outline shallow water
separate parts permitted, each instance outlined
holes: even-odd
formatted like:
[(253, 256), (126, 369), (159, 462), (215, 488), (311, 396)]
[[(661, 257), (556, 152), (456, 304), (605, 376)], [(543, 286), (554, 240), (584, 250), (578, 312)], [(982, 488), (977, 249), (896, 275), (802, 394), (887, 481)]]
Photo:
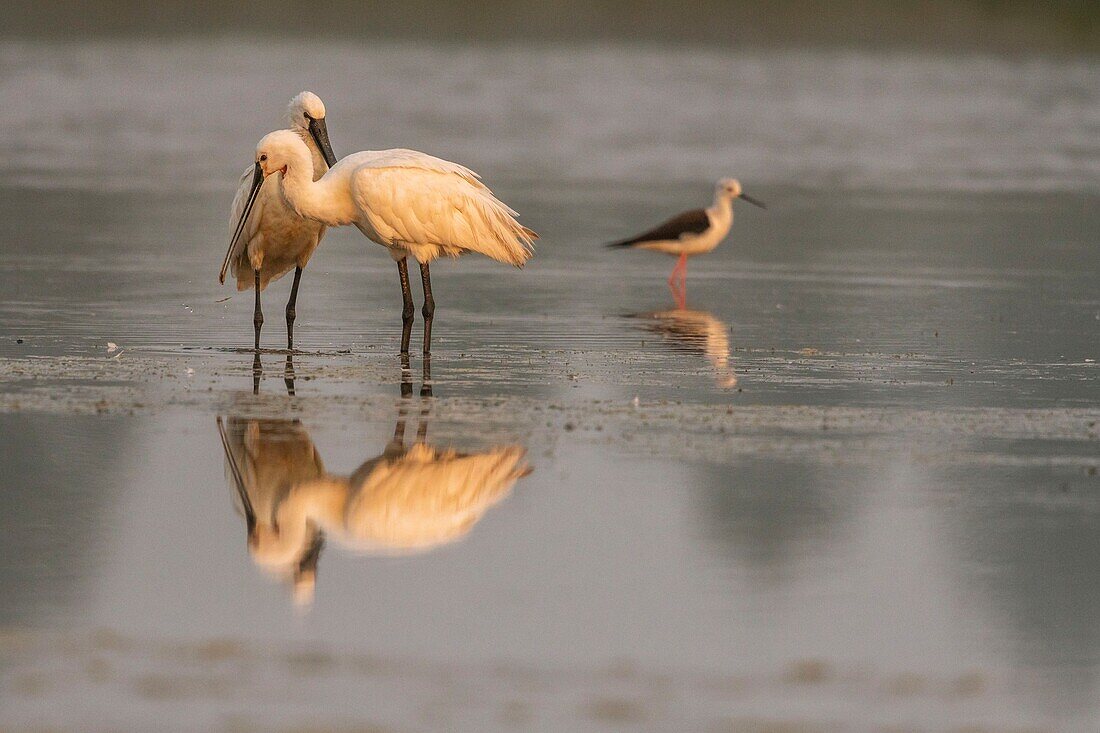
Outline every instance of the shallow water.
[[(248, 45), (192, 41), (181, 44), (0, 45), (0, 89), (35, 91), (41, 114), (6, 105), (0, 252), (0, 427), (4, 471), (0, 518), (0, 727), (83, 729), (310, 729), (599, 730), (615, 725), (657, 730), (985, 728), (1093, 730), (1100, 717), (1100, 521), (1097, 262), (1100, 98), (1095, 62), (852, 54), (677, 52), (630, 48), (435, 49), (413, 44), (311, 51), (308, 63)], [(391, 260), (355, 232), (331, 231), (302, 280), (290, 392), (280, 316), (289, 281), (268, 289), (261, 373), (253, 373), (250, 295), (215, 286), (232, 186), (255, 138), (276, 124), (282, 99), (307, 86), (327, 98), (335, 151), (405, 144), (472, 164), (544, 239), (523, 272), (470, 258), (433, 267), (437, 312), (429, 398), (419, 357), (404, 371), (397, 357), (399, 298)], [(341, 480), (382, 454), (402, 423), (405, 440), (476, 455), (520, 445), (532, 470), (439, 546), (413, 553), (331, 532), (317, 558), (313, 603), (304, 609), (288, 582), (255, 563), (217, 421), (251, 438), (256, 470), (277, 478), (315, 465)], [(729, 242), (690, 266), (687, 309), (677, 309), (663, 283), (672, 261), (645, 253), (609, 253), (597, 244), (710, 197), (711, 178), (734, 173), (771, 208), (740, 210)]]

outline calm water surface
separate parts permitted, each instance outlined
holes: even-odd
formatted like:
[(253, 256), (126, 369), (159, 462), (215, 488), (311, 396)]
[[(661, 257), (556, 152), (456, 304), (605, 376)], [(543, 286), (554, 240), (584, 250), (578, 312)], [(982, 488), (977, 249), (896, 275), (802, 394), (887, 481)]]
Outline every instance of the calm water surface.
[[(198, 41), (172, 44), (0, 45), (0, 90), (35, 103), (2, 108), (0, 235), (0, 463), (0, 725), (8, 728), (248, 730), (377, 726), (381, 730), (761, 730), (780, 723), (798, 730), (1096, 729), (1100, 716), (1100, 500), (1098, 448), (1100, 92), (1096, 62), (831, 53), (682, 51), (633, 48), (460, 49), (409, 45), (289, 49)], [(537, 256), (523, 272), (470, 258), (433, 267), (437, 312), (429, 398), (418, 356), (404, 372), (397, 358), (400, 301), (392, 261), (355, 232), (331, 231), (304, 275), (291, 394), (283, 354), (266, 352), (254, 383), (250, 295), (216, 287), (233, 185), (260, 134), (278, 125), (284, 99), (304, 87), (326, 98), (335, 152), (406, 145), (471, 164), (542, 235)], [(771, 208), (739, 210), (730, 241), (689, 268), (687, 308), (677, 308), (664, 285), (672, 259), (606, 251), (598, 244), (710, 199), (713, 178), (732, 174)], [(339, 498), (339, 522), (301, 524), (303, 543), (273, 573), (249, 546), (242, 492), (262, 523), (304, 496)], [(265, 347), (283, 345), (284, 280), (265, 292)], [(508, 448), (532, 471), (473, 481), (474, 468)], [(482, 488), (443, 507), (439, 486)]]

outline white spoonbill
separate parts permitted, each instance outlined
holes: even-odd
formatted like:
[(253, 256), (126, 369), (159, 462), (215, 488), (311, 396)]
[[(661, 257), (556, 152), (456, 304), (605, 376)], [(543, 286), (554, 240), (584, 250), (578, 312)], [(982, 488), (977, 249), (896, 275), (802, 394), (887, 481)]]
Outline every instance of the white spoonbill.
[[(277, 181), (266, 182), (253, 165), (243, 173), (231, 209), (231, 224), (233, 236), (219, 275), (219, 282), (224, 283), (227, 272), (232, 267), (239, 291), (255, 287), (254, 325), (256, 351), (260, 349), (260, 332), (264, 320), (260, 304), (260, 293), (268, 284), (294, 269), (294, 279), (286, 311), (288, 349), (293, 349), (293, 326), (296, 315), (295, 306), (301, 274), (324, 234), (324, 224), (300, 216), (285, 203)], [(288, 109), (290, 128), (287, 132), (301, 140), (313, 162), (314, 175), (319, 178), (335, 161), (327, 133), (325, 108), (320, 98), (311, 92), (303, 91), (290, 101)]]
[(731, 178), (723, 178), (717, 182), (713, 204), (709, 208), (686, 211), (643, 233), (630, 238), (607, 244), (612, 248), (645, 249), (678, 256), (678, 260), (668, 280), (669, 286), (676, 294), (676, 277), (680, 275), (681, 293), (686, 284), (687, 258), (712, 251), (722, 242), (729, 232), (733, 220), (732, 201), (737, 197), (761, 208), (766, 208), (764, 203), (745, 194), (739, 181)]
[(429, 353), (434, 301), (431, 293), (429, 263), (442, 255), (455, 257), (470, 251), (520, 268), (530, 257), (536, 233), (515, 221), (516, 213), (496, 198), (471, 169), (420, 152), (403, 149), (359, 152), (345, 157), (316, 181), (309, 150), (300, 137), (289, 131), (276, 131), (265, 136), (257, 146), (253, 189), (241, 217), (247, 217), (263, 180), (279, 172), (284, 199), (297, 214), (328, 226), (355, 225), (371, 240), (388, 248), (398, 267), (403, 297), (401, 353), (407, 355), (414, 309), (405, 259), (410, 255), (419, 263), (424, 291), (424, 354)]

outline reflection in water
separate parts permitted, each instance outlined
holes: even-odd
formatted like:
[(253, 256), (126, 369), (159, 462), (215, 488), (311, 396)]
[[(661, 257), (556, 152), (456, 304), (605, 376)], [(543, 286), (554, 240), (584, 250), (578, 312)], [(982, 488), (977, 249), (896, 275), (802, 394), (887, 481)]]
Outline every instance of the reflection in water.
[(495, 446), (477, 453), (462, 453), (450, 448), (438, 448), (427, 444), (428, 406), (420, 411), (416, 437), (411, 446), (405, 447), (406, 407), (402, 402), (393, 436), (381, 454), (368, 460), (347, 476), (327, 473), (308, 432), (299, 420), (234, 418), (217, 419), (226, 459), (228, 476), (246, 520), (249, 552), (255, 563), (292, 583), (297, 601), (307, 603), (313, 598), (317, 565), (325, 537), (357, 552), (388, 555), (421, 552), (455, 541), (467, 534), (488, 509), (506, 497), (517, 480), (530, 473), (523, 447), (516, 445)]
[[(308, 432), (298, 420), (274, 419), (246, 419), (231, 416), (225, 420), (218, 416), (217, 423), (226, 459), (228, 479), (235, 490), (239, 509), (245, 517), (250, 546), (263, 529), (265, 535), (271, 531), (277, 521), (277, 510), (290, 494), (293, 488), (325, 476), (324, 466)], [(296, 562), (285, 567), (283, 574), (291, 580), (295, 588), (307, 594), (312, 587), (323, 538), (317, 527), (311, 527), (302, 539), (304, 546)]]
[[(295, 396), (295, 382), (296, 374), (292, 354), (288, 353), (286, 358), (283, 376), (285, 387), (288, 395)], [(259, 394), (261, 381), (263, 376), (263, 366), (259, 352), (255, 352), (252, 366), (252, 374), (253, 394)]]
[(731, 351), (727, 325), (707, 311), (686, 308), (682, 306), (676, 309), (636, 314), (630, 317), (641, 319), (645, 328), (666, 338), (675, 350), (704, 355), (714, 368), (716, 385), (725, 389), (737, 385), (737, 379), (729, 362)]

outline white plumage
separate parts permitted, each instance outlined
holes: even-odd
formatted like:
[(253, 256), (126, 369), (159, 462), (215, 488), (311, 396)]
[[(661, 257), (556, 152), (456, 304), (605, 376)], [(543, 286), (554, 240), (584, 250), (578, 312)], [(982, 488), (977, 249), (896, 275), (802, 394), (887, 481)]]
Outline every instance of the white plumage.
[[(318, 222), (300, 216), (287, 205), (281, 194), (279, 180), (264, 180), (241, 236), (232, 243), (219, 275), (219, 282), (224, 282), (227, 272), (233, 270), (239, 292), (253, 287), (255, 271), (260, 270), (260, 290), (296, 267), (305, 267), (323, 237), (326, 227)], [(309, 131), (307, 113), (319, 116), (313, 119), (325, 119), (325, 113), (322, 101), (310, 92), (303, 92), (292, 99), (288, 107), (289, 129), (307, 146), (314, 168), (317, 179), (329, 169), (325, 158)], [(242, 174), (230, 210), (230, 235), (234, 233), (250, 195), (255, 166), (249, 166)]]
[[(294, 269), (295, 275), (286, 311), (288, 349), (293, 349), (293, 325), (296, 315), (295, 305), (302, 272), (326, 231), (323, 223), (303, 217), (287, 205), (279, 180), (268, 181), (256, 165), (242, 175), (231, 209), (231, 240), (218, 278), (223, 284), (228, 270), (232, 267), (237, 280), (237, 290), (246, 290), (250, 285), (255, 288), (254, 324), (256, 352), (260, 347), (260, 334), (263, 322), (260, 293), (272, 281)], [(320, 177), (335, 160), (328, 138), (324, 104), (312, 92), (302, 92), (291, 100), (288, 111), (291, 129), (282, 131), (296, 140), (311, 162), (310, 175)]]
[(285, 200), (298, 215), (328, 226), (356, 225), (370, 240), (387, 247), (399, 268), (404, 303), (401, 353), (407, 353), (413, 313), (412, 297), (409, 290), (406, 258), (411, 255), (420, 265), (424, 291), (424, 354), (429, 353), (434, 302), (430, 288), (429, 263), (442, 256), (456, 257), (467, 252), (477, 252), (498, 261), (520, 267), (531, 257), (536, 233), (516, 222), (517, 213), (497, 199), (473, 171), (463, 166), (412, 150), (400, 149), (362, 152), (347, 156), (316, 181), (309, 149), (292, 131), (276, 131), (263, 138), (257, 146), (256, 163), (265, 179), (278, 172)]
[(427, 263), (443, 255), (457, 256), (466, 252), (478, 252), (498, 261), (520, 266), (529, 259), (536, 234), (515, 221), (516, 213), (497, 199), (474, 172), (464, 166), (415, 151), (403, 149), (359, 152), (345, 157), (316, 181), (309, 150), (298, 136), (289, 131), (277, 131), (266, 136), (257, 147), (257, 160), (266, 176), (280, 171), (284, 195), (291, 207), (300, 215), (330, 226), (356, 224), (371, 240), (389, 248), (395, 260), (411, 254), (418, 262)]

